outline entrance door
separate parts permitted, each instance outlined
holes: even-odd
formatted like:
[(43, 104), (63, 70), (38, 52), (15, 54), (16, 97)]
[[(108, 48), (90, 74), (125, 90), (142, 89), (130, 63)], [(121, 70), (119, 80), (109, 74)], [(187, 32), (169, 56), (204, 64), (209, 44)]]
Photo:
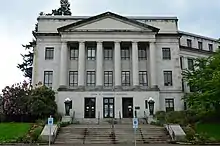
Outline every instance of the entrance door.
[(104, 118), (114, 118), (114, 98), (103, 98), (103, 108), (104, 112), (103, 110)]
[(96, 108), (96, 99), (94, 98), (85, 98), (85, 104), (84, 109), (85, 107), (84, 112), (85, 110), (84, 117), (85, 118), (95, 118), (95, 114), (96, 110), (95, 112)]
[(133, 118), (133, 98), (122, 98), (122, 104), (123, 110), (122, 108), (123, 118)]

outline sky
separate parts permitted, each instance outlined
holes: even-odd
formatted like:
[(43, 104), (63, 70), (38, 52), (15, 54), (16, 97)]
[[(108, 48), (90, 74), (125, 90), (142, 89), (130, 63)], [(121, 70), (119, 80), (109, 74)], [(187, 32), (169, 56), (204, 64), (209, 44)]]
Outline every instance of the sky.
[[(220, 29), (218, 29), (220, 22), (220, 0), (70, 0), (72, 15), (78, 16), (87, 15), (96, 15), (104, 12), (109, 11), (122, 15), (137, 16), (176, 16), (179, 20), (178, 22), (180, 30), (216, 38), (220, 38)], [(25, 51), (21, 44), (26, 44), (33, 39), (32, 32), (40, 12), (50, 13), (51, 10), (59, 7), (59, 0), (1, 0), (0, 9), (0, 90), (4, 88), (5, 86), (20, 82), (24, 80), (23, 73), (15, 66), (22, 61), (20, 54), (25, 52)]]

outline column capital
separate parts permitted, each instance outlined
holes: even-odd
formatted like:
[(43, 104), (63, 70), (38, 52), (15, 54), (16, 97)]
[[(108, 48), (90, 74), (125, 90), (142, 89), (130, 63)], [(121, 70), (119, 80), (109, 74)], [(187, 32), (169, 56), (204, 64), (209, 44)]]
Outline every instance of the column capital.
[(138, 43), (140, 41), (134, 40), (133, 39), (132, 44), (134, 43)]
[(119, 40), (115, 40), (114, 43), (121, 43), (121, 41)]
[(85, 41), (84, 40), (80, 40), (77, 42), (81, 43), (85, 43)]

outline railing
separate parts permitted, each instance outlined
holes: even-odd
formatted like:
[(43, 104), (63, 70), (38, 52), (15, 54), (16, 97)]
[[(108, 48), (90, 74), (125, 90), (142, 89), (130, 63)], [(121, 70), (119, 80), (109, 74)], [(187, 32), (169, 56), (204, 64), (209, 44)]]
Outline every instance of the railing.
[(144, 118), (146, 122), (147, 125), (148, 123), (148, 118), (145, 110), (144, 112)]
[(100, 110), (98, 113), (98, 126), (100, 123)]
[(121, 119), (122, 119), (120, 110), (119, 113), (119, 123), (121, 123)]
[(170, 136), (172, 141), (175, 141), (175, 134), (173, 130), (172, 129), (168, 123), (166, 126), (166, 128)]

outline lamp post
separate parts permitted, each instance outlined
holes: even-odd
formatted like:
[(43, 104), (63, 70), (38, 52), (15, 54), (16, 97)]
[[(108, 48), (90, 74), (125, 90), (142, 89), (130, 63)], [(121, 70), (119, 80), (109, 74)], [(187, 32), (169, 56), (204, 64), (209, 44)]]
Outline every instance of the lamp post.
[(154, 114), (154, 106), (155, 102), (153, 98), (151, 96), (148, 101), (149, 107), (149, 112), (151, 116)]
[(65, 107), (65, 116), (70, 116), (70, 109), (72, 109), (72, 100), (69, 98), (65, 99), (65, 103), (64, 101)]

